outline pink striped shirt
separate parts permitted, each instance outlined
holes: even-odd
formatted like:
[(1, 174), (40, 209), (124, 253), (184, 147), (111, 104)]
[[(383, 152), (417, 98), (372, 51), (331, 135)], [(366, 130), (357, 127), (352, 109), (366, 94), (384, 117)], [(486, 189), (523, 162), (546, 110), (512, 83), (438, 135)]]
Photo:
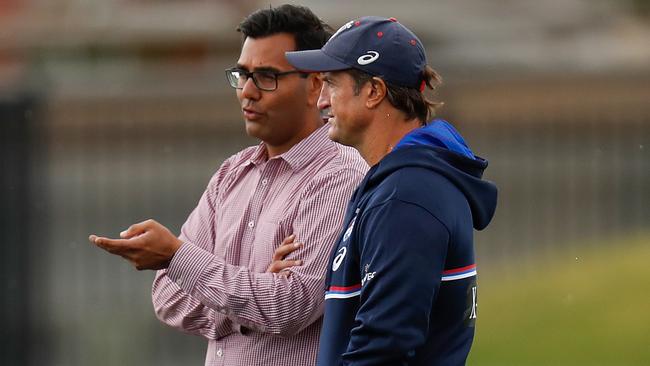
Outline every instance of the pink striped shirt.
[[(281, 155), (268, 160), (264, 144), (250, 147), (226, 160), (213, 177), (195, 209), (182, 228), (180, 238), (184, 242), (173, 258), (167, 270), (158, 271), (153, 284), (152, 297), (156, 314), (161, 321), (180, 330), (205, 337), (209, 340), (205, 365), (245, 365), (302, 366), (315, 364), (322, 318), (325, 270), (331, 249), (339, 233), (347, 201), (367, 170), (367, 166), (355, 150), (335, 143), (327, 139), (327, 124)], [(303, 266), (292, 268), (289, 278), (264, 272), (270, 263), (274, 251), (286, 236), (296, 233), (296, 241), (306, 245), (288, 257), (303, 260)]]

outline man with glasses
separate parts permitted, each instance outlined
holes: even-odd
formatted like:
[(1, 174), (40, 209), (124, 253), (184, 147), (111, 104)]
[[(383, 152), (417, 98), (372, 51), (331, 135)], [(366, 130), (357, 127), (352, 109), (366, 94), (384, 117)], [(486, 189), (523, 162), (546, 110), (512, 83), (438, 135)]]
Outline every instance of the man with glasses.
[[(245, 36), (237, 66), (226, 71), (227, 79), (235, 90), (242, 109), (247, 134), (261, 140), (261, 144), (246, 149), (226, 160), (210, 181), (196, 208), (187, 219), (178, 238), (157, 222), (150, 220), (131, 226), (116, 239), (92, 236), (90, 240), (107, 251), (124, 257), (140, 269), (158, 269), (153, 285), (152, 298), (157, 317), (163, 322), (182, 331), (208, 338), (207, 365), (311, 365), (315, 362), (322, 319), (324, 276), (327, 259), (342, 223), (346, 203), (367, 169), (367, 165), (353, 149), (341, 146), (328, 139), (326, 126), (320, 116), (317, 104), (322, 84), (320, 76), (296, 71), (286, 60), (284, 52), (320, 48), (329, 36), (328, 28), (308, 8), (285, 5), (255, 12), (241, 23), (238, 30)], [(285, 237), (305, 244), (294, 244), (298, 249), (287, 256), (288, 263), (297, 265), (284, 274), (267, 272), (275, 251)]]
[(253, 72), (249, 72), (239, 66), (232, 68), (226, 69), (226, 76), (232, 87), (238, 89), (242, 89), (249, 78), (252, 78), (254, 83), (257, 88), (263, 91), (273, 91), (277, 89), (277, 81), (278, 77), (297, 73), (302, 75), (304, 77), (308, 76), (308, 74), (297, 70), (293, 70), (284, 72), (279, 72), (272, 69), (263, 70), (258, 70)]

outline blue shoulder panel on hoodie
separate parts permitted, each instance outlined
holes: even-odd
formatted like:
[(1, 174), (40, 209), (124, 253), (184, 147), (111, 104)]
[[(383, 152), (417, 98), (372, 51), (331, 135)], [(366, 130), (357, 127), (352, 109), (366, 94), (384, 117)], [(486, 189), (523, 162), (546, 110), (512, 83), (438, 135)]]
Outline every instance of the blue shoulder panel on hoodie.
[(402, 138), (396, 146), (395, 149), (408, 146), (421, 145), (445, 148), (449, 150), (467, 157), (471, 159), (475, 159), (474, 155), (458, 131), (449, 123), (441, 119), (435, 119), (425, 126), (415, 129)]

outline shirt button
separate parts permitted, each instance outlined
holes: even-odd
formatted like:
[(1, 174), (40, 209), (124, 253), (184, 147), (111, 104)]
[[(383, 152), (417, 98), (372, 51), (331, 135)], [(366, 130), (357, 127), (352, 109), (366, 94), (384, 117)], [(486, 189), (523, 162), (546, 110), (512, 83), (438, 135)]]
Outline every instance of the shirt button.
[(253, 228), (255, 224), (254, 225), (254, 221), (250, 221), (249, 223), (248, 221), (248, 226), (249, 228)]
[(261, 182), (263, 186), (264, 184), (264, 186), (268, 184), (268, 179), (264, 178), (266, 179), (263, 179)]
[(222, 357), (223, 355), (223, 351), (221, 348), (217, 350), (216, 354), (218, 357)]
[(180, 278), (177, 280), (177, 284), (180, 286), (182, 286), (183, 282), (183, 280), (184, 279)]

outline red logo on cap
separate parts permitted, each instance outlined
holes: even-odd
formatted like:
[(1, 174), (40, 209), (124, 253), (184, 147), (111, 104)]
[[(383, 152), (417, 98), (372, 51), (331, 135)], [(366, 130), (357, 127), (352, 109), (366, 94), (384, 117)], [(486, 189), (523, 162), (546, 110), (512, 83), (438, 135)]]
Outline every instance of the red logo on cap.
[(355, 27), (356, 26), (358, 26), (362, 23), (361, 22), (357, 20), (357, 21), (354, 22)]
[(397, 22), (397, 19), (393, 17), (389, 17), (391, 18), (387, 19), (393, 22)]
[(377, 31), (377, 37), (381, 38), (382, 36), (383, 38), (383, 32), (379, 31), (378, 33)]
[(410, 42), (411, 45), (415, 46), (417, 43), (415, 39), (411, 39)]

